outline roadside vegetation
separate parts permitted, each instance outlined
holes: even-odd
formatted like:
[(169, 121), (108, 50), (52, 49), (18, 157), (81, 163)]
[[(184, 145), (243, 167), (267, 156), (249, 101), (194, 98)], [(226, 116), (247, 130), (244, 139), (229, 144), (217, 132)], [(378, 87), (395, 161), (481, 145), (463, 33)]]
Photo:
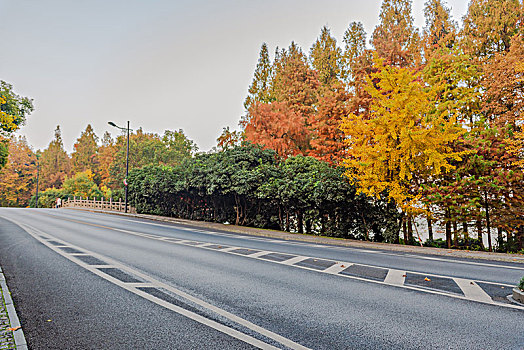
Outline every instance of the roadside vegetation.
[[(369, 38), (360, 22), (350, 23), (339, 45), (327, 26), (322, 28), (318, 38), (306, 53), (293, 42), (286, 48), (277, 48), (272, 56), (267, 43), (262, 44), (252, 83), (244, 103), (245, 111), (235, 132), (226, 127), (211, 152), (198, 153), (195, 145), (181, 131), (166, 131), (164, 135), (150, 134), (140, 129), (132, 134), (129, 185), (131, 203), (140, 212), (297, 232), (393, 243), (417, 244), (417, 221), (424, 220), (428, 246), (508, 252), (524, 252), (524, 7), (520, 0), (472, 0), (461, 25), (452, 19), (444, 1), (428, 0), (425, 5), (426, 24), (421, 31), (414, 26), (410, 0), (384, 0), (379, 14), (380, 22)], [(23, 139), (12, 138), (9, 143), (10, 158), (0, 177), (0, 203), (5, 206), (24, 206), (30, 203), (34, 188), (35, 169), (28, 160), (36, 154), (40, 157), (42, 194), (38, 203), (47, 207), (56, 196), (121, 197), (125, 170), (125, 139), (122, 134), (115, 139), (106, 133), (100, 141), (89, 125), (78, 139), (71, 156), (64, 151), (59, 127), (47, 149), (34, 153)], [(443, 231), (445, 239), (434, 239), (438, 229)]]

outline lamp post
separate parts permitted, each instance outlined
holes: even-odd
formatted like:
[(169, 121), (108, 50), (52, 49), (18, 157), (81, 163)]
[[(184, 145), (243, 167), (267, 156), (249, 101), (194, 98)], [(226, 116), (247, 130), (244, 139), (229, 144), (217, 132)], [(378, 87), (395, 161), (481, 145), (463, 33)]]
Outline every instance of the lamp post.
[(129, 129), (130, 123), (131, 122), (127, 121), (127, 128), (120, 127), (118, 126), (114, 123), (110, 121), (108, 124), (121, 130), (125, 130), (127, 133), (127, 142), (126, 163), (126, 175), (124, 180), (125, 192), (125, 213), (127, 213), (128, 203), (128, 182), (127, 182), (129, 166), (129, 138), (130, 128)]

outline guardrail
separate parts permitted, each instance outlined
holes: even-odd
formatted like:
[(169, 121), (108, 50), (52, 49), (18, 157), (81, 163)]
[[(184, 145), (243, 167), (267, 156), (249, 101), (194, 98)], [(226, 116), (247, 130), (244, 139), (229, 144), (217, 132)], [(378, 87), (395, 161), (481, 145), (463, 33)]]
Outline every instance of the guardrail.
[[(103, 197), (99, 200), (96, 200), (96, 198), (91, 199), (87, 198), (83, 199), (82, 197), (75, 197), (63, 201), (62, 207), (79, 208), (86, 208), (111, 211), (125, 212), (125, 204), (120, 198), (118, 201), (114, 201), (111, 199), (105, 201)], [(127, 209), (127, 213), (136, 213), (136, 209), (128, 204)]]

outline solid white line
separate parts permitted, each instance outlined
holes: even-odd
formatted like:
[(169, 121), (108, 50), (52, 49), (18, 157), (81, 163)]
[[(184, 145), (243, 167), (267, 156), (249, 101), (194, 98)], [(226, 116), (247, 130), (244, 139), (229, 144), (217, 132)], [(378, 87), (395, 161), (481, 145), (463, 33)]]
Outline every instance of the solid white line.
[(473, 281), (459, 278), (453, 278), (453, 279), (463, 292), (466, 297), (477, 301), (481, 301), (487, 303), (493, 303), (492, 299), (484, 290)]
[(291, 258), (284, 261), (279, 262), (280, 264), (289, 265), (293, 265), (296, 263), (300, 262), (309, 258), (310, 257), (301, 256), (298, 256)]
[(403, 286), (405, 281), (406, 272), (401, 270), (389, 269), (389, 270), (384, 281), (385, 283), (395, 285)]
[(330, 267), (322, 271), (322, 272), (332, 274), (337, 274), (353, 264), (351, 263), (338, 263), (334, 265), (333, 265)]

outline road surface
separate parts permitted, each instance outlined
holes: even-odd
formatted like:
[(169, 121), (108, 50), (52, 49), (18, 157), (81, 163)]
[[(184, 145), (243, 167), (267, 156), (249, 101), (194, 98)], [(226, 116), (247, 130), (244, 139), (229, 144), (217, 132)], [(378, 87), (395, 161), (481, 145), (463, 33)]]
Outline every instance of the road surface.
[(377, 250), (320, 245), (235, 234), (202, 228), (171, 224), (111, 215), (62, 209), (17, 209), (1, 208), (0, 213), (0, 263), (6, 276), (30, 349), (247, 349), (251, 348), (318, 349), (524, 349), (524, 309), (506, 300), (512, 288), (524, 274), (524, 264), (448, 258)]

